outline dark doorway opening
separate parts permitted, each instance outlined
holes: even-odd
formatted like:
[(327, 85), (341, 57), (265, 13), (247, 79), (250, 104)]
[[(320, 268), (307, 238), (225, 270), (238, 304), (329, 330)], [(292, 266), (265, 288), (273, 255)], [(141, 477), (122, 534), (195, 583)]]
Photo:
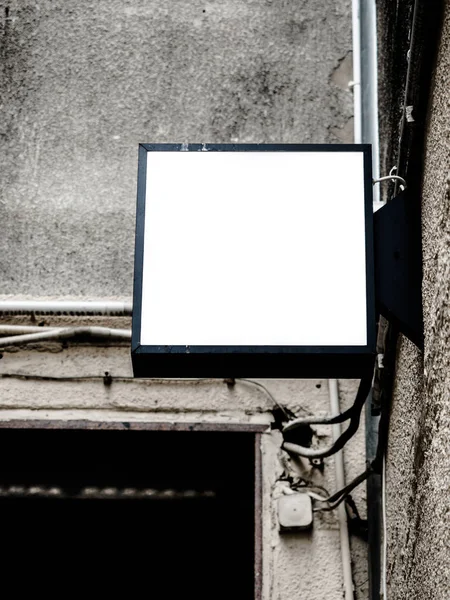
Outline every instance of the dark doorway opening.
[(250, 433), (157, 431), (24, 430), (2, 429), (0, 433), (0, 449), (2, 460), (0, 471), (0, 490), (2, 586), (20, 597), (41, 593), (50, 598), (73, 596), (94, 597), (126, 597), (220, 599), (230, 598), (249, 599), (254, 598), (255, 476), (255, 436)]

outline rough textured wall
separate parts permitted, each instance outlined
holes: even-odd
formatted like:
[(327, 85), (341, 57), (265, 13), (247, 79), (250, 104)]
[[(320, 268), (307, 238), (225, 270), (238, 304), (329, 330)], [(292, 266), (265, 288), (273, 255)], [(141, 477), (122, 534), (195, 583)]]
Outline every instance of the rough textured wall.
[[(46, 0), (0, 0), (1, 52), (0, 94), (3, 114), (1, 123), (2, 167), (0, 174), (0, 219), (3, 230), (0, 242), (0, 288), (2, 293), (39, 295), (100, 296), (130, 295), (132, 282), (134, 219), (138, 142), (335, 142), (351, 138), (352, 99), (344, 73), (351, 49), (350, 1), (249, 0), (162, 2), (155, 0), (72, 0), (61, 2)], [(344, 77), (334, 75), (343, 62)]]
[(405, 339), (400, 340), (396, 382), (391, 422), (387, 472), (388, 578), (390, 600), (413, 598), (417, 600), (445, 600), (449, 599), (450, 581), (449, 557), (450, 553), (450, 462), (449, 458), (450, 438), (450, 193), (450, 106), (448, 101), (450, 86), (450, 4), (447, 0), (444, 21), (431, 98), (424, 161), (424, 178), (422, 195), (423, 245), (424, 280), (423, 291), (425, 330), (425, 351), (423, 356)]
[[(414, 0), (377, 0), (378, 68), (378, 107), (380, 162), (381, 174), (387, 174), (396, 163), (397, 157), (405, 88), (406, 75), (408, 67), (408, 51), (410, 43), (410, 30), (414, 4)], [(385, 184), (380, 187), (380, 192), (383, 199), (389, 200), (393, 191), (393, 186)]]

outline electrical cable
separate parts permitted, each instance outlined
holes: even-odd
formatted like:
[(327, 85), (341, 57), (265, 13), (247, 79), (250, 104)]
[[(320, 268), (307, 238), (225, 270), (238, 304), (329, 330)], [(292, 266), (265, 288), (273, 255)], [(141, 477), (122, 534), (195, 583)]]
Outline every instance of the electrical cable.
[(314, 416), (308, 417), (302, 417), (291, 420), (285, 425), (283, 429), (283, 433), (289, 431), (296, 429), (296, 428), (308, 425), (319, 424), (330, 425), (342, 423), (349, 419), (352, 415), (356, 405), (357, 401), (355, 400), (354, 404), (343, 412), (338, 415), (333, 416), (319, 417)]
[(358, 411), (360, 403), (364, 404), (367, 396), (364, 395), (365, 389), (361, 391), (363, 381), (362, 379), (353, 405), (342, 413), (334, 416), (327, 416), (322, 418), (313, 416), (309, 417), (302, 417), (291, 420), (287, 423), (283, 429), (283, 433), (302, 426), (316, 424), (323, 424), (330, 425), (342, 423), (349, 419), (353, 414), (354, 411)]
[(208, 378), (172, 378), (168, 379), (162, 378), (141, 378), (137, 379), (131, 376), (111, 376), (108, 371), (103, 375), (66, 376), (50, 376), (30, 374), (14, 373), (0, 373), (0, 378), (9, 379), (35, 380), (38, 381), (56, 381), (60, 382), (83, 381), (92, 381), (109, 379), (110, 382), (114, 381), (123, 383), (128, 382), (133, 383), (146, 382), (150, 381), (153, 383), (161, 384), (168, 383), (187, 383), (185, 384), (202, 382), (211, 383), (219, 382), (223, 380)]
[[(75, 381), (83, 382), (84, 381), (101, 381), (111, 383), (114, 381), (124, 383), (151, 382), (157, 384), (177, 383), (181, 384), (212, 383), (216, 383), (221, 382), (229, 384), (229, 380), (213, 378), (147, 378), (137, 379), (131, 376), (112, 376), (108, 371), (103, 375), (65, 376), (49, 376), (33, 374), (11, 373), (0, 373), (0, 379), (16, 379), (42, 381), (68, 382)], [(263, 390), (266, 395), (271, 401), (273, 405), (278, 407), (289, 420), (290, 416), (285, 407), (278, 402), (265, 385), (253, 380), (240, 378), (233, 381), (238, 381), (250, 384)], [(302, 406), (302, 410), (307, 411)]]
[(347, 485), (334, 494), (326, 498), (322, 498), (318, 501), (328, 503), (328, 506), (320, 508), (316, 507), (312, 510), (315, 512), (325, 512), (333, 510), (339, 506), (346, 498), (354, 488), (355, 488), (368, 478), (368, 476), (373, 472), (373, 468), (371, 464), (364, 472), (359, 475), (354, 479)]
[(0, 338), (0, 347), (16, 345), (20, 345), (28, 343), (39, 343), (43, 341), (50, 341), (67, 340), (73, 338), (95, 338), (113, 340), (124, 340), (128, 341), (131, 340), (131, 330), (123, 329), (114, 329), (103, 327), (90, 326), (88, 327), (78, 327), (53, 328), (46, 329), (40, 332), (36, 332), (20, 335), (22, 334)]
[(322, 497), (318, 494), (312, 491), (309, 488), (305, 488), (307, 489), (303, 492), (313, 499), (320, 501), (322, 501)]
[(381, 411), (378, 433), (378, 442), (376, 456), (368, 466), (365, 471), (352, 480), (348, 485), (329, 496), (320, 500), (320, 502), (327, 503), (327, 507), (316, 507), (312, 510), (315, 512), (323, 511), (324, 512), (334, 510), (348, 496), (350, 492), (364, 481), (373, 473), (382, 474), (389, 426), (389, 405), (383, 405)]
[[(73, 381), (94, 381), (98, 380), (103, 381), (107, 380), (111, 383), (114, 381), (123, 383), (128, 382), (133, 383), (150, 381), (157, 384), (174, 383), (186, 384), (193, 383), (214, 383), (223, 382), (228, 384), (227, 380), (212, 378), (147, 378), (139, 379), (129, 376), (112, 376), (107, 372), (103, 375), (65, 376), (49, 376), (32, 374), (12, 373), (0, 373), (0, 379), (18, 379), (27, 380), (68, 382)], [(268, 398), (272, 401), (273, 405), (278, 407), (289, 420), (290, 416), (284, 407), (276, 400), (271, 392), (262, 384), (253, 380), (240, 378), (235, 380), (247, 383), (262, 389)]]
[[(288, 421), (291, 418), (287, 411), (285, 407), (278, 402), (273, 395), (268, 389), (267, 387), (260, 383), (254, 380), (243, 378), (237, 378), (234, 380), (247, 383), (257, 387), (263, 390), (267, 397), (270, 399), (274, 406), (276, 406), (282, 411)], [(305, 410), (307, 409), (302, 409)]]
[[(324, 487), (320, 485), (315, 484), (315, 483), (308, 479), (303, 479), (299, 482), (291, 485), (291, 489), (296, 490), (312, 489), (319, 490), (324, 493), (328, 496), (329, 494), (328, 490)], [(324, 496), (320, 496), (321, 501), (323, 497)]]
[[(343, 448), (346, 443), (358, 430), (363, 406), (370, 391), (372, 383), (372, 375), (366, 376), (361, 379), (356, 398), (352, 407), (343, 413), (334, 417), (329, 417), (322, 419), (314, 417), (306, 419), (295, 419), (295, 427), (308, 424), (332, 424), (341, 422), (350, 418), (350, 424), (337, 440), (329, 447), (322, 449), (313, 449), (289, 442), (284, 442), (282, 448), (288, 452), (297, 455), (308, 458), (325, 458), (334, 454)], [(282, 431), (288, 431), (289, 423)]]

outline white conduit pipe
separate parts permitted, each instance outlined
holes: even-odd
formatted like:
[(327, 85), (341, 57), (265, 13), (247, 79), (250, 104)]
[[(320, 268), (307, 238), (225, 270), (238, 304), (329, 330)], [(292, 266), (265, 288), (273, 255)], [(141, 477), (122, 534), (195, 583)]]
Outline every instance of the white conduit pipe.
[(122, 336), (127, 331), (131, 336), (131, 330), (89, 326), (68, 326), (64, 327), (44, 326), (14, 325), (0, 325), (0, 335), (20, 335), (47, 332), (58, 332), (64, 330), (71, 329), (83, 332), (87, 330), (94, 332), (99, 330), (102, 331), (109, 331), (113, 333), (118, 332), (118, 336)]
[(0, 303), (0, 315), (27, 315), (31, 314), (48, 315), (89, 316), (132, 316), (132, 302), (106, 301), (26, 301), (2, 300)]
[[(361, 142), (372, 144), (372, 162), (373, 178), (377, 179), (380, 175), (379, 140), (378, 107), (378, 70), (377, 47), (377, 0), (360, 0), (360, 12), (361, 70), (361, 91), (362, 133)], [(380, 187), (374, 186), (373, 191), (374, 210), (378, 210), (385, 203), (380, 201)]]
[(94, 333), (99, 332), (100, 337), (104, 331), (105, 332), (118, 333), (118, 337), (122, 337), (126, 333), (131, 335), (131, 329), (119, 329), (100, 326), (63, 326), (65, 327), (57, 326), (41, 326), (19, 325), (6, 325), (0, 324), (0, 335), (20, 335), (47, 332), (57, 332), (71, 330), (77, 331), (83, 333), (83, 332)]
[(353, 88), (354, 108), (354, 142), (358, 144), (362, 142), (362, 107), (361, 84), (361, 27), (360, 0), (352, 0), (352, 30), (353, 80), (352, 84)]
[[(341, 503), (336, 509), (339, 523), (342, 562), (345, 600), (354, 600), (350, 546), (347, 518), (345, 503)], [(331, 416), (334, 416), (340, 413), (338, 382), (335, 378), (328, 381)], [(345, 477), (344, 470), (343, 451), (341, 450), (334, 455), (335, 465), (335, 469), (336, 489), (339, 490), (345, 487)], [(332, 425), (332, 435), (334, 443), (339, 438), (342, 432), (340, 423)]]
[(50, 326), (48, 327), (40, 326), (18, 325), (0, 325), (0, 335), (20, 335), (32, 333), (40, 333), (44, 331), (53, 331), (61, 329), (61, 327), (54, 327)]
[(30, 333), (22, 335), (16, 335), (0, 338), (0, 347), (25, 344), (28, 343), (38, 343), (44, 341), (64, 340), (76, 337), (82, 337), (97, 338), (113, 340), (131, 340), (131, 330), (119, 329), (113, 329), (101, 327), (66, 327), (64, 328), (49, 328), (43, 331), (36, 333)]

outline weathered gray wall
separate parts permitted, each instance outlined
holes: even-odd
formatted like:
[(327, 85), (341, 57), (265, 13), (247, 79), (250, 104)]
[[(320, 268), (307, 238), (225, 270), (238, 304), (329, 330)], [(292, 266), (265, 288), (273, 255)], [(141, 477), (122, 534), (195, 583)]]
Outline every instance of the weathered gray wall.
[(423, 249), (423, 295), (425, 330), (425, 351), (423, 356), (407, 339), (400, 339), (391, 421), (387, 468), (388, 583), (389, 599), (448, 600), (450, 593), (450, 371), (450, 108), (449, 100), (450, 82), (450, 3), (446, 0), (445, 16), (430, 102), (424, 162), (424, 177), (422, 193)]
[[(273, 0), (176, 1), (136, 0), (0, 1), (1, 94), (0, 243), (0, 293), (17, 298), (98, 298), (131, 297), (138, 142), (352, 142), (351, 47), (351, 1)], [(0, 418), (115, 419), (230, 421), (270, 423), (272, 408), (262, 393), (241, 383), (232, 391), (221, 382), (198, 385), (124, 381), (105, 386), (102, 381), (36, 381), (32, 375), (58, 377), (111, 375), (130, 377), (129, 347), (76, 345), (49, 344), (6, 351), (1, 362)], [(342, 580), (338, 525), (333, 514), (316, 515), (313, 533), (280, 537), (277, 530), (274, 496), (281, 471), (280, 435), (277, 431), (263, 435), (264, 509), (264, 598), (282, 600), (305, 596), (311, 600), (342, 599)], [(303, 405), (316, 414), (328, 412), (327, 382), (266, 382), (279, 401), (298, 412)], [(356, 598), (367, 597), (365, 544), (355, 537), (352, 541)], [(348, 479), (364, 470), (364, 434), (362, 428), (345, 453)], [(328, 458), (323, 475), (307, 466), (306, 474), (333, 490), (334, 486), (333, 460)], [(355, 382), (341, 382), (343, 407), (353, 402)], [(315, 443), (329, 443), (329, 428), (318, 427)], [(98, 324), (129, 327), (129, 321), (93, 319)], [(353, 495), (364, 516), (364, 487)], [(59, 324), (68, 320), (45, 318), (43, 324)]]
[(1, 126), (2, 162), (0, 185), (2, 235), (0, 241), (0, 293), (40, 295), (114, 296), (131, 294), (137, 151), (138, 142), (338, 142), (340, 137), (351, 137), (352, 99), (344, 77), (332, 81), (334, 71), (351, 51), (350, 1), (241, 0), (213, 1), (191, 0), (184, 2), (85, 0), (54, 1), (0, 0), (2, 74), (0, 87), (3, 109)]

